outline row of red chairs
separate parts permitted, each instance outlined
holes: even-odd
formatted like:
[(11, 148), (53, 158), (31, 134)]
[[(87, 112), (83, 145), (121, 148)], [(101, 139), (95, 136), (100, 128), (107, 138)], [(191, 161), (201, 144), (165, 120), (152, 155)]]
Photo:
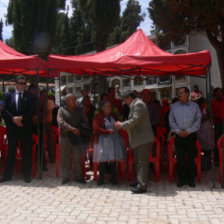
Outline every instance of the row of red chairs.
[[(153, 163), (154, 167), (155, 175), (155, 180), (158, 182), (160, 179), (160, 170), (161, 156), (164, 152), (164, 148), (165, 136), (164, 138), (165, 131), (160, 129), (159, 131), (157, 128), (157, 136), (151, 147), (149, 158), (149, 162)], [(133, 178), (133, 167), (134, 163), (132, 151), (128, 144), (128, 135), (126, 131), (122, 131), (121, 133), (124, 140), (125, 146), (127, 150), (127, 163), (121, 161), (118, 162), (118, 168), (121, 180), (125, 180), (125, 176), (126, 164), (127, 164), (128, 176), (128, 180), (131, 181)], [(170, 138), (172, 139), (168, 143), (167, 152), (168, 156), (169, 176), (169, 181), (172, 182), (175, 173), (175, 169), (177, 161), (172, 149), (174, 144), (174, 138)], [(55, 147), (56, 153), (56, 177), (59, 177), (60, 157), (60, 147), (59, 138), (60, 134), (57, 127), (53, 126), (53, 139)], [(0, 126), (0, 149), (4, 168), (5, 167), (7, 151), (7, 138), (6, 129), (4, 126)], [(197, 169), (197, 178), (198, 182), (201, 182), (201, 148), (199, 143), (197, 140), (196, 144), (197, 152), (197, 157), (195, 158), (195, 162)], [(218, 144), (219, 155), (220, 161), (220, 172), (219, 178), (221, 183), (222, 177), (222, 172), (223, 162), (222, 158), (223, 136), (219, 139)], [(33, 161), (36, 161), (36, 153), (38, 142), (38, 138), (34, 133), (33, 137), (32, 156)], [(19, 146), (18, 148), (16, 158), (16, 169), (19, 170), (19, 161), (21, 161), (21, 150)], [(86, 155), (84, 152), (82, 155), (82, 163), (83, 175), (86, 176), (86, 169), (85, 165)], [(93, 163), (94, 180), (97, 180), (98, 163)], [(32, 173), (32, 177), (36, 177), (36, 164), (37, 163), (33, 162)], [(152, 149), (154, 144), (156, 144), (156, 155), (154, 158), (152, 155)], [(90, 157), (93, 152), (93, 148), (89, 147), (87, 153)], [(45, 139), (45, 157), (47, 157), (46, 148), (46, 136)], [(160, 149), (163, 147), (163, 150)]]

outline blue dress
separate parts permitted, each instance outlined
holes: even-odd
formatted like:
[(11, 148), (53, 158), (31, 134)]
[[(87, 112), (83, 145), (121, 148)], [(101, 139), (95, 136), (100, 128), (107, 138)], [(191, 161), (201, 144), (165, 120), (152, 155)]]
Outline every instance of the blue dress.
[(95, 143), (94, 146), (93, 161), (96, 162), (103, 162), (115, 160), (123, 160), (126, 156), (125, 148), (123, 140), (119, 132), (113, 127), (113, 123), (115, 122), (114, 118), (111, 116), (110, 115), (110, 119), (104, 118), (105, 122), (105, 128), (106, 130), (113, 129), (116, 131), (111, 135), (100, 135), (99, 138), (98, 143)]

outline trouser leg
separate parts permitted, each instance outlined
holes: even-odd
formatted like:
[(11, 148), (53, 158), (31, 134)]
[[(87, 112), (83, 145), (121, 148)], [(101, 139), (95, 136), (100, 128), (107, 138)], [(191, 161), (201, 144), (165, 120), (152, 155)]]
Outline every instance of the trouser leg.
[(105, 173), (106, 163), (104, 162), (100, 162), (98, 166), (99, 172), (98, 186), (99, 185), (105, 184), (104, 183), (104, 177)]
[(117, 184), (117, 171), (116, 162), (110, 162), (109, 165), (110, 165), (110, 169), (111, 181), (112, 184)]
[(16, 154), (17, 150), (18, 140), (18, 136), (14, 136), (16, 137), (8, 137), (8, 148), (7, 152), (6, 167), (4, 173), (4, 177), (11, 178), (13, 173), (13, 170), (15, 159)]
[(82, 166), (81, 151), (80, 147), (78, 145), (74, 146), (72, 144), (71, 148), (72, 146), (73, 160), (73, 170), (75, 179), (78, 180), (83, 179)]
[(138, 152), (137, 153), (137, 159), (136, 163), (137, 169), (137, 177), (138, 187), (142, 189), (146, 189), (147, 188), (148, 176), (148, 168), (149, 158), (149, 154), (151, 143), (146, 143), (148, 144), (145, 144), (135, 148), (134, 151)]
[(47, 123), (46, 126), (47, 142), (47, 149), (48, 155), (50, 162), (54, 162), (55, 160), (55, 155), (53, 141), (53, 130), (52, 125), (51, 123)]
[(194, 162), (196, 154), (196, 135), (194, 134), (189, 135), (186, 139), (187, 145), (186, 143), (187, 151), (186, 149), (187, 157), (187, 173), (188, 181), (194, 181), (195, 173), (195, 162)]
[(31, 132), (23, 135), (21, 135), (20, 140), (21, 147), (22, 151), (23, 169), (22, 171), (24, 176), (25, 177), (29, 177), (31, 176), (32, 162), (32, 132)]
[(63, 178), (67, 179), (70, 178), (71, 178), (70, 175), (70, 169), (71, 155), (72, 151), (71, 150), (69, 139), (66, 137), (62, 137), (60, 138), (61, 150), (61, 162)]
[(175, 145), (177, 160), (177, 172), (179, 180), (180, 181), (184, 181), (186, 179), (185, 162), (185, 156), (186, 158), (185, 149), (185, 144), (184, 146), (185, 142), (184, 139), (178, 136), (177, 135), (175, 141)]

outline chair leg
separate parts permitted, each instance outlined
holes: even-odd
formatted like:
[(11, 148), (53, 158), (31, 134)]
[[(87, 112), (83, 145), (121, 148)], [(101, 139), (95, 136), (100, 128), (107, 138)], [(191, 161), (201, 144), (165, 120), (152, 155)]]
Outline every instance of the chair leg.
[(155, 176), (156, 182), (159, 182), (160, 178), (160, 166), (159, 162), (156, 162), (155, 165)]
[(82, 160), (82, 169), (83, 177), (86, 178), (86, 174), (85, 161), (85, 155), (86, 157), (85, 153), (82, 153), (82, 158), (81, 156)]
[(198, 182), (201, 182), (201, 163), (199, 163), (201, 162), (197, 163), (197, 178)]
[(98, 178), (97, 178), (98, 164), (99, 163), (94, 162), (93, 165), (94, 175), (94, 179), (96, 182)]
[(118, 167), (121, 178), (122, 181), (126, 180), (125, 179), (125, 162), (123, 161), (119, 161), (118, 163)]

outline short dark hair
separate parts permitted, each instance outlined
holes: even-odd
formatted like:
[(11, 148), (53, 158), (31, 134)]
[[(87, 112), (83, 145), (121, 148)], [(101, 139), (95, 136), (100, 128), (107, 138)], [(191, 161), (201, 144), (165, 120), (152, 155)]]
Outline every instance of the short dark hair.
[(109, 94), (111, 90), (115, 90), (115, 88), (114, 87), (110, 87), (108, 88), (108, 92)]
[(180, 89), (184, 89), (185, 91), (185, 93), (190, 93), (190, 92), (189, 88), (185, 87), (179, 87), (178, 90)]
[(127, 98), (130, 97), (133, 99), (135, 99), (137, 97), (135, 93), (132, 91), (127, 91), (123, 93), (123, 97)]
[(22, 79), (26, 81), (26, 80), (25, 76), (21, 75), (16, 76), (16, 80), (15, 78), (16, 83), (18, 83), (18, 81)]
[(222, 90), (220, 89), (222, 88), (218, 87), (214, 89), (213, 94), (216, 95), (217, 91)]
[(107, 100), (102, 100), (104, 101), (101, 101), (100, 105), (100, 109), (101, 109), (107, 104), (111, 102)]
[(83, 88), (81, 91), (81, 93), (82, 95), (84, 91), (85, 91), (89, 92), (87, 88)]

